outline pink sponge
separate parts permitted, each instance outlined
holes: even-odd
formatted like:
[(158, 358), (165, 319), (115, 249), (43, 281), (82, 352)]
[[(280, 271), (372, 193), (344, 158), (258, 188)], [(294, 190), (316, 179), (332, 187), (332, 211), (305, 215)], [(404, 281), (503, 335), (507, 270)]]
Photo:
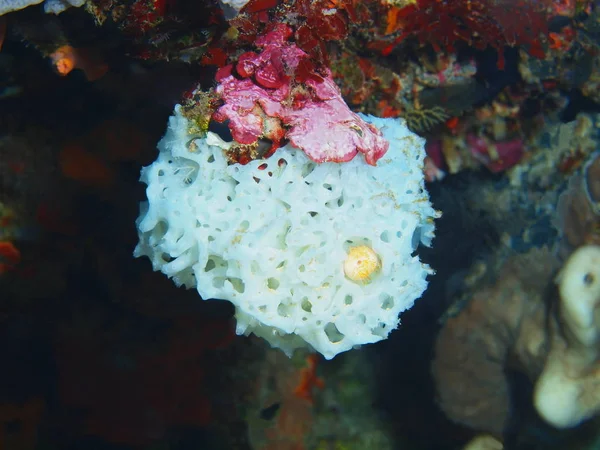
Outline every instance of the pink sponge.
[(349, 109), (331, 76), (331, 72), (325, 67), (302, 82), (296, 74), (302, 69), (302, 64), (311, 65), (306, 53), (288, 40), (292, 30), (286, 25), (277, 23), (271, 31), (257, 39), (256, 46), (262, 49), (260, 53), (248, 52), (241, 55), (235, 65), (229, 65), (221, 69), (217, 74), (218, 85), (216, 90), (224, 103), (212, 117), (219, 122), (228, 121), (234, 139), (241, 144), (253, 144), (263, 137), (273, 141), (272, 151), (283, 145), (285, 139), (304, 151), (310, 159), (316, 162), (343, 162), (351, 160), (359, 152), (363, 153), (368, 164), (374, 165), (387, 151), (389, 144), (378, 129), (367, 123)]

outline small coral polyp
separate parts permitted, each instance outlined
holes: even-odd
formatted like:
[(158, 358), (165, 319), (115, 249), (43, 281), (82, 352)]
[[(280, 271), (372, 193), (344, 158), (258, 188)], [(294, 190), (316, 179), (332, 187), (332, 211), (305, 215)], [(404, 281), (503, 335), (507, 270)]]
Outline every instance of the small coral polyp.
[(301, 150), (289, 144), (279, 149), (269, 158), (249, 161), (245, 164), (231, 163), (227, 153), (233, 144), (210, 132), (190, 143), (190, 123), (178, 105), (166, 134), (160, 143), (158, 160), (142, 170), (142, 181), (146, 183), (148, 199), (137, 222), (140, 241), (134, 255), (150, 257), (155, 270), (160, 270), (180, 285), (197, 289), (202, 299), (226, 299), (234, 304), (238, 334), (255, 334), (289, 355), (297, 348), (315, 349), (329, 359), (357, 346), (385, 339), (398, 326), (400, 313), (411, 307), (427, 287), (427, 276), (433, 272), (414, 255), (418, 244), (430, 245), (434, 232), (433, 219), (438, 215), (430, 204), (423, 180), (424, 140), (409, 131), (402, 120), (358, 116), (361, 120), (380, 131), (391, 149), (373, 166), (361, 157), (343, 163), (333, 162), (315, 163)]

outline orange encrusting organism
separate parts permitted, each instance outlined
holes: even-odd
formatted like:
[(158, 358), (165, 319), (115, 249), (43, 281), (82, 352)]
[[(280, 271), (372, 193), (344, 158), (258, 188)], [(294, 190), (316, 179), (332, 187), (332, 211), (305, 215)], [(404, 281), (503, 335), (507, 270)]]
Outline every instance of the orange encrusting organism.
[(64, 76), (68, 75), (73, 69), (81, 69), (84, 73), (88, 81), (94, 81), (102, 77), (108, 70), (108, 66), (97, 57), (90, 52), (83, 49), (77, 49), (69, 45), (63, 45), (53, 52), (50, 56), (52, 62), (59, 75)]
[(305, 399), (311, 402), (313, 401), (312, 392), (315, 387), (322, 389), (324, 388), (325, 384), (324, 380), (317, 376), (317, 371), (318, 357), (316, 354), (312, 354), (306, 357), (307, 367), (303, 368), (300, 374), (300, 381), (294, 391), (295, 396)]

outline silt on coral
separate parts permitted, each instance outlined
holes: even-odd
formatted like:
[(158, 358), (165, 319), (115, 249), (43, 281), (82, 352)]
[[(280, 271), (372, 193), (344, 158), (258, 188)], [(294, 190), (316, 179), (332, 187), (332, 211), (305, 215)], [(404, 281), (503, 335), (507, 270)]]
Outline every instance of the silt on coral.
[(249, 52), (242, 54), (235, 65), (226, 66), (218, 72), (216, 92), (224, 103), (212, 117), (218, 122), (228, 121), (234, 139), (240, 144), (248, 145), (257, 143), (259, 139), (266, 138), (272, 141), (271, 153), (282, 145), (285, 138), (289, 139), (293, 145), (301, 149), (315, 162), (342, 162), (349, 161), (360, 152), (364, 154), (367, 163), (373, 165), (385, 154), (389, 145), (380, 132), (351, 111), (343, 100), (339, 89), (333, 80), (330, 71), (324, 68), (318, 72), (303, 73), (305, 65), (311, 63), (306, 52), (287, 40), (293, 31), (285, 24), (276, 24), (272, 30), (256, 40), (256, 45), (263, 50), (259, 53)]

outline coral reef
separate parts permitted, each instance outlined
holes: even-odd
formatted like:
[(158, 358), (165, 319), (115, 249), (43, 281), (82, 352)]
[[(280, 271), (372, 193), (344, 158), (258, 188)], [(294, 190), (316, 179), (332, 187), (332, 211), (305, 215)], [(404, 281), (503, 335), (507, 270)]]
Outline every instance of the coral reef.
[[(599, 4), (590, 1), (420, 0), (88, 0), (0, 0), (0, 96), (4, 109), (0, 147), (0, 315), (3, 369), (0, 379), (0, 447), (15, 448), (90, 448), (129, 443), (155, 448), (280, 449), (459, 448), (473, 436), (464, 426), (483, 432), (466, 448), (598, 448), (597, 250), (600, 240), (599, 73)], [(189, 126), (182, 139), (190, 153), (200, 152), (196, 141), (214, 132), (228, 142), (226, 168), (239, 163), (257, 166), (255, 185), (262, 189), (284, 162), (264, 159), (291, 142), (316, 162), (368, 161), (377, 170), (391, 157), (379, 133), (356, 113), (402, 119), (427, 142), (424, 169), (434, 203), (447, 217), (434, 251), (424, 252), (424, 261), (438, 272), (427, 296), (403, 317), (403, 326), (375, 350), (368, 347), (327, 361), (303, 352), (291, 360), (251, 339), (234, 339), (230, 319), (235, 313), (221, 302), (204, 302), (148, 273), (148, 266), (130, 259), (135, 237), (131, 226), (142, 194), (137, 182), (140, 167), (151, 162), (166, 119), (177, 102)], [(387, 270), (386, 260), (362, 242), (347, 254), (346, 278), (363, 288)], [(427, 374), (439, 316), (443, 327), (436, 341), (433, 368), (440, 409), (461, 426), (452, 425), (436, 409)], [(315, 196), (320, 200), (335, 193), (331, 183)], [(23, 335), (45, 345), (23, 346)], [(181, 181), (191, 180), (196, 171), (187, 169)], [(264, 204), (256, 204), (256, 216), (266, 211)], [(514, 446), (516, 433), (527, 443)]]
[(507, 45), (524, 45), (530, 54), (540, 57), (544, 55), (541, 40), (547, 31), (545, 11), (535, 4), (525, 1), (507, 3), (495, 0), (488, 1), (482, 0), (466, 2), (458, 0), (450, 0), (442, 2), (431, 0), (418, 0), (411, 4), (398, 7), (392, 6), (388, 13), (388, 33), (398, 30), (400, 35), (383, 51), (388, 54), (397, 45), (409, 37), (415, 37), (421, 44), (430, 43), (436, 52), (444, 50), (452, 54), (456, 48), (456, 43), (462, 41), (481, 49), (491, 46), (498, 51), (498, 67), (502, 69), (505, 65), (503, 49)]
[[(594, 212), (597, 178), (597, 157), (594, 153), (572, 177), (568, 189), (560, 196), (558, 212), (562, 239), (560, 255), (568, 257), (564, 264), (558, 252), (534, 248), (524, 253), (506, 257), (501, 251), (466, 290), (474, 293), (457, 301), (454, 308), (450, 308), (436, 343), (436, 354), (432, 369), (438, 390), (440, 406), (451, 419), (502, 440), (514, 431), (513, 416), (514, 394), (511, 387), (510, 373), (520, 373), (526, 376), (534, 390), (533, 401), (537, 414), (554, 427), (561, 428), (573, 427), (595, 415), (600, 408), (597, 389), (597, 337), (600, 324), (596, 311), (600, 296), (597, 284), (597, 262), (600, 252), (593, 229), (597, 220)], [(556, 269), (563, 265), (556, 279), (558, 289), (551, 288)], [(492, 280), (489, 275), (498, 273)]]

